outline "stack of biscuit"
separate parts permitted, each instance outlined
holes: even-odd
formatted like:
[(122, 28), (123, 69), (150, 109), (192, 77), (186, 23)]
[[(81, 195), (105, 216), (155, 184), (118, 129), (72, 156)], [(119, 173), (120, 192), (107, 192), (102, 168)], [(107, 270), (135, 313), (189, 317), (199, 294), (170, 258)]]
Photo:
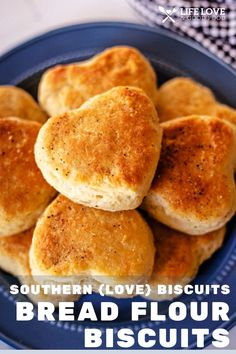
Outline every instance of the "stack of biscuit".
[[(0, 87), (0, 176), (1, 182), (0, 211), (0, 267), (27, 283), (92, 283), (95, 292), (101, 283), (112, 285), (149, 283), (152, 290), (149, 298), (159, 300), (167, 299), (171, 296), (159, 296), (155, 290), (158, 284), (188, 284), (196, 275), (201, 264), (222, 246), (225, 234), (225, 225), (234, 214), (236, 205), (234, 173), (236, 166), (236, 132), (235, 128), (236, 114), (234, 110), (217, 102), (210, 90), (188, 79), (182, 78), (171, 80), (157, 90), (156, 75), (150, 63), (138, 50), (130, 47), (113, 47), (85, 62), (57, 66), (49, 69), (43, 74), (39, 86), (39, 106), (29, 94), (18, 88), (7, 86)], [(51, 299), (56, 304), (64, 299), (77, 300), (69, 295)], [(31, 298), (36, 302), (45, 296)]]

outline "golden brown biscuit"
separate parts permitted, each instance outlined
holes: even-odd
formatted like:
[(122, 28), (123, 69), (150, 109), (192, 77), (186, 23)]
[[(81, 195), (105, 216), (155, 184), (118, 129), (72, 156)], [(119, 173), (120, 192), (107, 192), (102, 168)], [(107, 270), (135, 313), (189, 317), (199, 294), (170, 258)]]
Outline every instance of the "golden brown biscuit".
[(212, 115), (214, 114), (216, 117), (221, 118), (227, 120), (232, 123), (236, 125), (236, 110), (228, 106), (223, 104), (218, 103), (216, 104), (215, 105), (213, 110), (212, 108)]
[(162, 85), (157, 94), (157, 108), (161, 123), (162, 122), (174, 119), (178, 117), (182, 117), (195, 114), (200, 115), (207, 115), (214, 116), (225, 119), (236, 125), (236, 110), (218, 102), (210, 89), (200, 84), (189, 78), (178, 77), (168, 81)]
[(152, 276), (149, 281), (151, 288), (151, 293), (149, 298), (155, 300), (169, 300), (179, 295), (172, 294), (174, 295), (167, 294), (163, 295), (157, 293), (157, 287), (159, 284), (170, 285), (186, 285), (194, 279), (198, 271), (201, 264), (206, 260), (212, 256), (214, 252), (222, 246), (226, 230), (225, 227), (204, 235), (200, 235), (197, 237), (184, 234), (169, 228), (153, 220), (150, 220), (149, 225), (151, 226), (154, 236), (156, 247), (156, 253)]
[[(31, 273), (29, 262), (29, 252), (32, 241), (32, 239), (34, 228), (30, 228), (32, 229), (25, 231), (13, 236), (5, 237), (0, 238), (0, 268), (9, 273), (19, 278), (22, 284), (30, 285), (37, 284), (32, 278)], [(49, 301), (55, 304), (57, 307), (60, 301), (74, 301), (78, 299), (78, 295), (60, 295), (44, 294), (43, 290), (41, 290), (41, 293), (36, 295), (30, 293), (28, 296), (32, 301), (36, 303), (40, 301)]]
[(121, 46), (107, 49), (89, 60), (79, 63), (65, 65), (61, 65), (51, 68), (45, 72), (40, 81), (38, 98), (41, 105), (50, 116), (60, 114), (72, 109), (78, 108), (88, 99), (96, 95), (104, 92), (116, 86), (134, 86), (143, 89), (155, 104), (156, 98), (156, 76), (154, 71), (148, 60), (135, 48)]
[(34, 160), (34, 144), (40, 128), (40, 123), (16, 118), (2, 118), (0, 121), (0, 184), (1, 188), (0, 199), (0, 236), (6, 236), (16, 234), (25, 230), (34, 225), (38, 217), (43, 211), (49, 202), (55, 194), (53, 188), (48, 185), (44, 179)]
[(177, 230), (194, 235), (204, 234), (220, 228), (232, 217), (235, 211), (236, 201), (234, 174), (236, 163), (236, 142), (235, 127), (227, 121), (205, 116), (189, 116), (162, 123), (163, 135), (161, 156), (153, 183), (148, 195), (144, 200), (143, 207), (152, 217)]
[(105, 283), (109, 284), (138, 283), (145, 281), (151, 274), (153, 266), (155, 250), (152, 233), (145, 221), (137, 211), (125, 211), (113, 213), (79, 205), (60, 195), (51, 203), (37, 223), (33, 236), (32, 246), (30, 252), (30, 261), (33, 277), (40, 280), (43, 276), (59, 282), (61, 277), (75, 277), (76, 283), (89, 278), (93, 284)]
[(30, 96), (27, 92), (20, 88), (12, 86), (0, 86), (0, 118), (5, 117), (18, 117), (23, 119), (37, 121), (43, 124), (47, 120), (47, 116), (38, 105), (35, 101), (32, 96)]
[(88, 101), (80, 108), (49, 119), (41, 129), (35, 147), (35, 155), (36, 161), (45, 178), (55, 189), (75, 202), (85, 205), (101, 209), (113, 211), (134, 209), (139, 206), (150, 187), (159, 157), (162, 133), (154, 105), (142, 90), (132, 87), (116, 87), (105, 93), (94, 97)]
[(29, 229), (16, 235), (6, 237), (0, 237), (0, 268), (9, 273), (17, 277), (29, 275), (30, 274), (29, 259), (29, 251), (32, 241), (32, 237), (34, 228)]

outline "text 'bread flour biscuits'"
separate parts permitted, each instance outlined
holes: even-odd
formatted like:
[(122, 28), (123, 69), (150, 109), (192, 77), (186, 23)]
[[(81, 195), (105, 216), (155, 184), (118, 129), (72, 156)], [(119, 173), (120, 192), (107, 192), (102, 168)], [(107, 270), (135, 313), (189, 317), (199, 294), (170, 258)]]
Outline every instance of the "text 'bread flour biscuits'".
[(227, 121), (205, 116), (189, 116), (162, 123), (163, 135), (161, 156), (153, 183), (148, 195), (144, 200), (143, 207), (152, 217), (173, 228), (188, 234), (197, 235), (204, 234), (220, 228), (235, 214), (236, 198), (234, 175), (236, 163), (236, 142), (235, 127)]
[(179, 77), (166, 81), (160, 88), (157, 95), (157, 108), (161, 123), (162, 122), (174, 119), (178, 117), (182, 117), (195, 114), (200, 115), (206, 115), (215, 116), (229, 121), (234, 124), (236, 124), (236, 110), (224, 104), (219, 103), (210, 89), (200, 84), (189, 78)]
[(34, 155), (34, 144), (41, 125), (37, 122), (28, 121), (16, 118), (2, 118), (0, 121), (0, 184), (1, 188), (0, 197), (0, 236), (7, 236), (15, 234), (28, 229), (35, 224), (38, 217), (42, 212), (55, 194), (55, 192), (51, 186), (47, 184), (42, 175), (35, 162)]
[(192, 281), (196, 276), (200, 266), (203, 262), (212, 256), (215, 251), (219, 249), (222, 245), (226, 231), (225, 227), (207, 234), (197, 236), (190, 236), (171, 229), (153, 220), (149, 220), (149, 224), (153, 232), (156, 246), (156, 252), (154, 265), (152, 275), (149, 281), (151, 288), (151, 293), (149, 298), (155, 300), (169, 300), (178, 295), (172, 294), (168, 294), (162, 295), (157, 293), (157, 286), (161, 284), (168, 285), (186, 285)]
[(36, 161), (46, 180), (59, 192), (75, 202), (100, 209), (113, 211), (134, 209), (139, 206), (150, 187), (160, 154), (161, 139), (162, 133), (155, 108), (152, 102), (142, 90), (132, 87), (116, 87), (105, 93), (94, 97), (85, 103), (80, 109), (68, 112), (58, 116), (50, 118), (40, 130), (35, 147), (35, 155)]
[(152, 232), (146, 222), (136, 210), (117, 212), (113, 213), (79, 205), (60, 195), (50, 204), (38, 222), (35, 229), (30, 254), (30, 262), (33, 275), (35, 279), (41, 279), (45, 276), (59, 282), (61, 277), (75, 277), (76, 284), (86, 279), (95, 286), (100, 283), (111, 284), (138, 284), (146, 281), (152, 272), (155, 250)]
[[(0, 268), (18, 278), (22, 284), (27, 285), (37, 284), (32, 277), (29, 262), (29, 253), (32, 241), (32, 237), (34, 228), (30, 229), (13, 236), (5, 237), (0, 238)], [(52, 302), (57, 307), (60, 301), (73, 301), (78, 300), (79, 296), (77, 295), (53, 295), (49, 293), (45, 295), (42, 289), (39, 294), (35, 295), (31, 293), (27, 296), (35, 303), (42, 301), (48, 301)]]
[(43, 124), (47, 120), (47, 116), (38, 105), (31, 95), (20, 88), (12, 86), (0, 86), (0, 118), (5, 117), (16, 117), (24, 119), (33, 121), (37, 121)]
[(61, 65), (48, 69), (43, 75), (39, 87), (39, 102), (45, 110), (50, 116), (60, 114), (72, 109), (78, 108), (88, 99), (96, 95), (104, 92), (116, 86), (134, 86), (143, 89), (155, 104), (156, 98), (156, 76), (152, 67), (148, 61), (137, 49), (123, 46), (108, 49), (92, 58), (84, 62), (65, 65)]

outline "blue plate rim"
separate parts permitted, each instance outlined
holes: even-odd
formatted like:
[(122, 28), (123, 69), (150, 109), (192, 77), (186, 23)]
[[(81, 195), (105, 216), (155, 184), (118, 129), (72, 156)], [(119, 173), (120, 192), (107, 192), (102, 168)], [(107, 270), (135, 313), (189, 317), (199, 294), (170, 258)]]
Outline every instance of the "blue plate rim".
[(127, 27), (133, 29), (156, 33), (157, 33), (170, 38), (185, 45), (187, 45), (207, 56), (217, 62), (236, 77), (236, 70), (232, 67), (220, 59), (202, 46), (190, 39), (180, 36), (169, 30), (160, 27), (156, 28), (145, 25), (140, 24), (121, 21), (96, 21), (94, 22), (88, 22), (64, 26), (48, 31), (44, 32), (21, 43), (9, 50), (4, 53), (0, 56), (0, 62), (6, 59), (20, 50), (29, 46), (32, 44), (50, 37), (62, 33), (69, 32), (73, 30), (80, 29), (86, 29), (100, 27), (111, 27), (123, 28)]

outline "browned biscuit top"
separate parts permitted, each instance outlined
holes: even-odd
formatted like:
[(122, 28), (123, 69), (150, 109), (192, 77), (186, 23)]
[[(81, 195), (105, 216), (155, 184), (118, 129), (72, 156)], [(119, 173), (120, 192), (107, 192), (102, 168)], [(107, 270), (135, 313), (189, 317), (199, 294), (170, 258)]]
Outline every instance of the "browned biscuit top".
[(31, 260), (32, 274), (37, 276), (42, 274), (63, 276), (70, 275), (101, 275), (119, 277), (140, 277), (147, 277), (151, 274), (153, 265), (155, 248), (154, 247), (152, 234), (147, 224), (137, 211), (115, 212), (109, 212), (83, 206), (74, 203), (60, 195), (47, 209), (39, 221), (34, 232), (31, 253)]
[(151, 190), (157, 193), (167, 200), (171, 205), (172, 209), (186, 217), (191, 214), (199, 220), (203, 219), (212, 218), (221, 214), (223, 210), (231, 209), (232, 199), (235, 194), (234, 174), (235, 164), (235, 134), (234, 127), (227, 123), (216, 118), (212, 118), (203, 116), (189, 116), (189, 117), (178, 119), (161, 124), (163, 128), (163, 137), (161, 155), (156, 174), (152, 186)]
[(117, 87), (101, 95), (96, 96), (85, 103), (80, 109), (68, 112), (50, 119), (42, 129), (39, 136), (41, 142), (36, 145), (36, 158), (39, 165), (47, 163), (47, 168), (52, 169), (55, 175), (59, 174), (65, 178), (73, 178), (73, 182), (88, 183), (93, 186), (98, 186), (106, 180), (108, 185), (117, 186), (127, 186), (132, 187), (137, 185), (150, 183), (156, 166), (160, 150), (161, 132), (154, 106), (148, 97), (139, 89), (131, 87)]
[(44, 108), (52, 115), (58, 114), (70, 109), (74, 109), (79, 107), (88, 99), (93, 96), (104, 92), (116, 86), (135, 86), (143, 89), (155, 104), (156, 98), (156, 76), (154, 71), (147, 59), (135, 48), (122, 46), (108, 49), (89, 60), (85, 62), (57, 66), (46, 71), (41, 80), (39, 88), (39, 100)]
[(152, 284), (183, 284), (187, 283), (193, 279), (197, 273), (200, 265), (207, 259), (222, 245), (225, 234), (225, 227), (222, 228), (204, 235), (192, 236), (171, 229), (151, 219), (150, 223), (154, 236), (156, 247), (156, 253), (152, 276), (150, 282)]
[(10, 221), (11, 217), (13, 224), (15, 215), (34, 211), (44, 203), (50, 200), (54, 193), (53, 189), (47, 184), (42, 175), (35, 162), (34, 155), (34, 144), (41, 125), (40, 123), (16, 118), (2, 118), (0, 121), (0, 183), (1, 187), (0, 200), (0, 207), (7, 216)]
[(20, 233), (13, 236), (5, 237), (0, 237), (0, 267), (14, 275), (19, 276), (26, 275), (30, 275), (29, 258), (29, 252), (32, 240), (32, 238), (34, 227), (28, 230)]
[(160, 119), (161, 122), (173, 119), (178, 117), (182, 117), (194, 114), (203, 114), (207, 115), (210, 113), (212, 105), (215, 104), (215, 98), (211, 90), (196, 82), (189, 78), (182, 77), (178, 77), (168, 81), (162, 85), (158, 91), (157, 98), (157, 108)]
[(197, 114), (200, 115), (206, 115), (215, 116), (229, 121), (234, 124), (236, 124), (236, 110), (226, 105), (219, 103), (210, 89), (191, 79), (186, 77), (177, 77), (170, 80), (163, 84), (158, 91), (157, 96), (157, 108), (161, 123), (162, 122), (185, 116)]
[(47, 120), (47, 116), (29, 94), (21, 88), (12, 86), (0, 86), (0, 118), (5, 117), (17, 117), (28, 120), (33, 121), (37, 121), (43, 124)]

